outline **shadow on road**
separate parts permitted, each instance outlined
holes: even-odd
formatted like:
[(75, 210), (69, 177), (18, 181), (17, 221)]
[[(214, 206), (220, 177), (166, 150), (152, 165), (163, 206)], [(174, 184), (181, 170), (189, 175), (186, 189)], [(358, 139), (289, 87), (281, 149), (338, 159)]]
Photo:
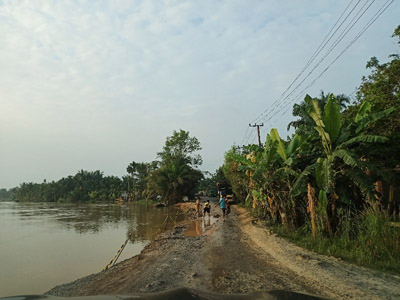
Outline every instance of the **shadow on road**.
[(316, 296), (281, 290), (274, 290), (267, 292), (260, 292), (243, 295), (227, 295), (201, 291), (184, 288), (177, 289), (160, 293), (148, 294), (117, 295), (103, 295), (95, 296), (73, 297), (63, 297), (39, 295), (29, 295), (6, 297), (0, 298), (0, 300), (33, 300), (42, 299), (55, 300), (59, 299), (68, 300), (125, 300), (176, 300), (226, 300), (230, 299), (235, 300), (273, 300), (277, 299), (300, 300), (321, 299), (325, 299)]

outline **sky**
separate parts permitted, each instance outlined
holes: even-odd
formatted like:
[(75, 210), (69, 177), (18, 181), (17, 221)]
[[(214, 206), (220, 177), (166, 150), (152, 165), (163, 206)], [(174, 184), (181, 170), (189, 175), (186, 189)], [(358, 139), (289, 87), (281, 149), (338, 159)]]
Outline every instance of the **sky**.
[[(248, 124), (266, 112), (259, 120), (266, 123), (261, 129), (262, 141), (271, 128), (277, 127), (282, 137), (287, 137), (286, 124), (293, 119), (290, 108), (306, 94), (317, 97), (321, 91), (352, 95), (361, 82), (361, 77), (370, 73), (364, 66), (373, 55), (384, 63), (390, 54), (399, 53), (398, 41), (390, 37), (400, 22), (400, 3), (396, 0), (312, 86), (307, 87), (347, 46), (386, 1), (361, 0), (347, 20), (358, 20), (345, 37), (308, 77), (312, 64), (299, 78), (293, 88), (305, 78), (303, 84), (285, 101), (277, 102), (317, 49), (349, 4), (348, 13), (357, 1), (275, 0), (188, 0), (102, 1), (0, 0), (0, 188), (12, 188), (23, 182), (41, 182), (61, 179), (82, 169), (91, 171), (100, 170), (106, 175), (124, 176), (129, 162), (153, 161), (173, 131), (183, 129), (199, 139), (202, 148), (200, 152), (204, 162), (200, 170), (213, 172), (223, 163), (224, 153), (233, 145), (256, 141), (254, 128), (248, 128)], [(364, 15), (355, 13), (363, 7), (368, 8)], [(321, 56), (330, 48), (328, 44)]]

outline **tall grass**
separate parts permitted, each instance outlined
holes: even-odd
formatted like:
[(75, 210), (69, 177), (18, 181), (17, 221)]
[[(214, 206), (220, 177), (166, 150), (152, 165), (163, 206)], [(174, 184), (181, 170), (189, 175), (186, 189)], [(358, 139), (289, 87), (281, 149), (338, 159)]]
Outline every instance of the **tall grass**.
[(350, 262), (377, 270), (400, 274), (400, 227), (396, 227), (390, 226), (391, 219), (387, 212), (381, 210), (376, 207), (369, 207), (364, 209), (360, 215), (356, 217), (351, 217), (349, 213), (342, 213), (340, 220), (339, 229), (335, 236), (328, 237), (322, 234), (317, 234), (315, 239), (310, 235), (311, 227), (309, 223), (299, 229), (295, 229), (284, 226), (275, 226), (274, 229), (280, 235), (287, 238), (296, 244), (321, 254), (334, 256)]

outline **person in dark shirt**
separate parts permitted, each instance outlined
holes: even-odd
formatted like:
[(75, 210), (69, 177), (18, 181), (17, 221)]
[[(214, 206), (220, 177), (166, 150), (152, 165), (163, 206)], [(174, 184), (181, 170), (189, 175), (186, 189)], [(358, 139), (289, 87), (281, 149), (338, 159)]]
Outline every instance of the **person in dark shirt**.
[(207, 212), (210, 218), (210, 214), (211, 206), (209, 200), (208, 200), (204, 203), (203, 208), (203, 216), (204, 218)]

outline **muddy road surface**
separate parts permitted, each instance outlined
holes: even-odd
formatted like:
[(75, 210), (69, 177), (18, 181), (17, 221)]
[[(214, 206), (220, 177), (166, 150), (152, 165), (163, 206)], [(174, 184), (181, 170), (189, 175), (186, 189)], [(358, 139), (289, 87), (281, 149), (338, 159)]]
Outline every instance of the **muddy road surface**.
[[(185, 230), (194, 224), (180, 224), (172, 231), (161, 235), (144, 249), (141, 254), (120, 263), (108, 270), (79, 279), (73, 282), (55, 287), (45, 294), (57, 296), (112, 295), (124, 295), (158, 293), (184, 288), (197, 291), (229, 295), (239, 295), (256, 293), (266, 293), (280, 295), (275, 298), (293, 299), (289, 295), (303, 295), (311, 299), (315, 297), (338, 299), (400, 299), (400, 278), (392, 275), (378, 274), (367, 269), (351, 265), (330, 257), (322, 256), (300, 248), (270, 233), (267, 229), (254, 225), (251, 218), (245, 209), (233, 207), (231, 215), (223, 222), (221, 218), (212, 218), (212, 222), (200, 220), (195, 225), (202, 228), (189, 236), (185, 236)], [(300, 294), (288, 294), (288, 292), (294, 292)]]

